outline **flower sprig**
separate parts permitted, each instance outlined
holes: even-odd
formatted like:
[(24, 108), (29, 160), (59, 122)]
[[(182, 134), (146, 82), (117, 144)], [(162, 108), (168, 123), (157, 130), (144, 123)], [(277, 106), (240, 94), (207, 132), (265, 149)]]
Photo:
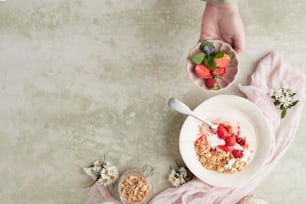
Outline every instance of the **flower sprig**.
[(271, 89), (269, 93), (269, 94), (274, 101), (274, 105), (280, 109), (281, 111), (281, 118), (283, 118), (286, 116), (287, 110), (293, 107), (297, 104), (299, 100), (293, 100), (293, 98), (296, 94), (291, 88), (287, 88), (281, 87), (282, 88), (275, 89)]
[(97, 160), (92, 163), (89, 168), (97, 177), (95, 182), (102, 185), (107, 186), (114, 183), (118, 178), (119, 174), (119, 172), (116, 166), (113, 165), (109, 162), (104, 159), (101, 161)]
[(170, 166), (170, 173), (168, 177), (168, 181), (170, 182), (172, 186), (177, 187), (184, 184), (185, 183), (189, 181), (193, 178), (193, 175), (188, 168), (183, 165), (177, 164), (177, 167), (175, 168), (171, 168)]

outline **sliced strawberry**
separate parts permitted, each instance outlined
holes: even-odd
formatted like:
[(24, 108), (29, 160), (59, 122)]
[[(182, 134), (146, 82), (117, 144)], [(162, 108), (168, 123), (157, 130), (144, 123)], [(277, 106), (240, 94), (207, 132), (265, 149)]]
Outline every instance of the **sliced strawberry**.
[(229, 150), (227, 146), (223, 145), (218, 145), (217, 148), (227, 153)]
[(204, 145), (204, 146), (208, 145), (208, 143), (207, 139), (205, 135), (201, 135), (196, 141), (195, 143), (198, 145)]
[(228, 130), (227, 130), (223, 124), (220, 124), (217, 129), (217, 134), (220, 139), (224, 139), (229, 136)]
[(208, 89), (212, 89), (216, 90), (220, 89), (220, 87), (216, 79), (212, 78), (208, 78), (210, 79), (206, 79), (205, 83)]
[(226, 146), (234, 146), (236, 143), (236, 136), (233, 134), (229, 136), (225, 139)]
[(225, 75), (226, 73), (226, 68), (224, 67), (220, 67), (216, 68), (214, 71), (213, 69), (213, 73), (212, 71), (213, 75), (217, 77), (221, 77)]
[(231, 59), (229, 55), (228, 54), (224, 52), (224, 53), (223, 57), (219, 58), (215, 58), (215, 60), (217, 67), (227, 67), (230, 63)]
[(231, 134), (233, 133), (232, 126), (228, 125), (224, 125), (224, 126), (230, 135)]
[(244, 145), (245, 147), (246, 140), (245, 142), (245, 138), (239, 137), (238, 138), (237, 136), (236, 141), (239, 145), (243, 147)]
[(195, 66), (195, 72), (198, 77), (208, 79), (208, 78), (212, 78), (213, 77), (211, 73), (211, 71), (206, 65), (202, 64), (199, 64)]
[(239, 150), (235, 149), (233, 150), (231, 151), (233, 152), (231, 152), (234, 158), (242, 158), (243, 156), (243, 150)]

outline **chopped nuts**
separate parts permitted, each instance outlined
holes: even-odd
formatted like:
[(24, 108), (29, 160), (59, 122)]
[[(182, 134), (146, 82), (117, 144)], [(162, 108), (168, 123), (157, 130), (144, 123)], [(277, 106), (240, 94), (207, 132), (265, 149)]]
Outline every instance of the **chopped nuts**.
[(149, 195), (149, 187), (144, 177), (140, 176), (129, 176), (122, 182), (120, 192), (123, 198), (129, 203), (133, 204), (141, 202)]
[(221, 150), (217, 149), (213, 151), (211, 151), (209, 146), (207, 146), (199, 145), (195, 144), (195, 151), (198, 156), (198, 158), (200, 162), (206, 169), (214, 171), (221, 173), (229, 173), (231, 174), (243, 170), (247, 163), (241, 160), (239, 160), (235, 159), (235, 163), (231, 166), (235, 168), (226, 168), (230, 160), (234, 159), (234, 158), (231, 154), (227, 153), (225, 153)]

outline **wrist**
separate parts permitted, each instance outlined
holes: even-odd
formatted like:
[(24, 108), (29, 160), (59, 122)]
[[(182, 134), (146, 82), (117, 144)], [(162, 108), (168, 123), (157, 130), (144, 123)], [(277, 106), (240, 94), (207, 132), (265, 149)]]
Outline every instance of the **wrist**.
[(206, 6), (207, 7), (209, 7), (223, 11), (239, 12), (238, 5), (239, 4), (235, 2), (227, 3), (217, 3), (209, 1), (207, 1)]
[(234, 3), (238, 1), (239, 0), (202, 0), (204, 1), (212, 3)]

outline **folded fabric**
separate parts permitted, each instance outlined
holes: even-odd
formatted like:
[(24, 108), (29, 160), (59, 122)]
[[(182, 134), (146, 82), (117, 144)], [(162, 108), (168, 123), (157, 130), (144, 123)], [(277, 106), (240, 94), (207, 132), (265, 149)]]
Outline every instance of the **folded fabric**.
[[(271, 170), (287, 150), (290, 143), (292, 142), (299, 124), (304, 102), (304, 94), (306, 83), (306, 76), (293, 68), (280, 58), (279, 54), (275, 52), (270, 52), (260, 60), (256, 67), (254, 72), (251, 76), (250, 85), (246, 86), (239, 85), (239, 89), (245, 94), (247, 98), (258, 106), (264, 114), (270, 127), (272, 136), (272, 143), (268, 157), (266, 162), (260, 170), (251, 178), (246, 182), (235, 188), (215, 187), (201, 181), (196, 178), (189, 182), (177, 188), (169, 188), (162, 192), (151, 200), (150, 204), (170, 203), (173, 204), (201, 204), (205, 203), (216, 204), (230, 204), (237, 203), (243, 197), (255, 188), (258, 184)], [(289, 86), (296, 91), (295, 99), (299, 100), (298, 104), (288, 111), (287, 116), (282, 120), (280, 116), (280, 110), (275, 107), (273, 100), (268, 94), (271, 89), (279, 88), (283, 86)]]
[[(210, 204), (231, 204), (236, 203), (256, 187), (261, 180), (267, 175), (286, 152), (290, 144), (293, 140), (300, 121), (300, 118), (305, 100), (304, 95), (306, 84), (306, 77), (297, 70), (293, 68), (280, 58), (279, 54), (274, 52), (270, 52), (258, 62), (252, 75), (251, 74), (250, 84), (246, 86), (239, 85), (239, 89), (245, 94), (247, 98), (258, 106), (262, 111), (267, 119), (267, 122), (271, 130), (272, 141), (268, 157), (265, 163), (262, 167), (255, 175), (245, 182), (234, 188), (224, 187), (218, 187), (210, 185), (196, 178), (189, 182), (179, 187), (166, 189), (154, 197), (149, 203), (152, 204), (201, 204), (205, 203)], [(268, 94), (271, 89), (279, 88), (284, 86), (288, 86), (296, 91), (295, 100), (299, 100), (296, 106), (288, 110), (286, 117), (281, 119), (280, 114), (280, 110), (275, 107), (273, 99)], [(94, 193), (89, 194), (88, 201), (96, 197), (102, 198), (112, 199), (106, 188), (100, 187), (100, 194)], [(97, 203), (85, 201), (85, 204), (95, 204)]]

